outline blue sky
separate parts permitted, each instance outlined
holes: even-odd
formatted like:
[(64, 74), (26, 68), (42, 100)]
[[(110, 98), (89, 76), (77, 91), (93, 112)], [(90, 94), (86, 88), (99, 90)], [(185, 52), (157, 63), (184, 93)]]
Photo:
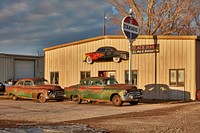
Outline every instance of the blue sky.
[[(94, 37), (102, 35), (103, 21), (103, 17), (104, 11), (109, 11), (113, 8), (104, 0), (0, 0), (0, 53), (12, 54), (29, 55), (37, 55), (39, 50), (40, 55), (43, 51), (43, 48), (61, 44), (83, 39)], [(107, 33), (111, 34), (115, 33), (111, 29), (113, 25), (107, 25)]]

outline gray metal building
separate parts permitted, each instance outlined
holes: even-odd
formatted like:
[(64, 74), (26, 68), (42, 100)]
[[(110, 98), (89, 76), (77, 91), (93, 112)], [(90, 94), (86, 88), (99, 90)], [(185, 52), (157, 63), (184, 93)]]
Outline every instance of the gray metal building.
[(18, 79), (28, 77), (26, 78), (33, 77), (44, 77), (44, 57), (42, 56), (38, 56), (20, 55), (6, 54), (0, 53), (0, 82), (6, 81), (9, 79), (17, 80)]

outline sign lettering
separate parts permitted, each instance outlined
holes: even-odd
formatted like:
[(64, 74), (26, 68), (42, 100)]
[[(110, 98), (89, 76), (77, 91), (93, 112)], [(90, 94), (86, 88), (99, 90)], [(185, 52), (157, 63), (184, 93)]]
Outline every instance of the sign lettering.
[(132, 46), (132, 54), (136, 54), (151, 53), (156, 53), (154, 52), (159, 53), (159, 44), (152, 44), (150, 45), (136, 45)]

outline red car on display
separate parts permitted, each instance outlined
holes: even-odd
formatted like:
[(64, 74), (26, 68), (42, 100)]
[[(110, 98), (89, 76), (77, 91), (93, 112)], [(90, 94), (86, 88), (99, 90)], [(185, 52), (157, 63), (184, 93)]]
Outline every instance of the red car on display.
[(61, 101), (64, 99), (63, 94), (64, 94), (64, 90), (59, 86), (58, 85), (54, 85), (48, 84), (48, 81), (42, 78), (24, 78), (19, 80), (18, 80), (15, 85), (6, 87), (5, 94), (12, 96), (13, 101), (14, 100), (17, 100), (18, 98), (31, 99), (37, 99), (42, 103), (46, 102), (48, 100), (56, 100)]
[(96, 52), (92, 52), (84, 54), (84, 58), (83, 61), (88, 63), (91, 64), (96, 61), (113, 61), (117, 63), (121, 62), (121, 60), (127, 60), (129, 57), (129, 53), (126, 51), (120, 51), (113, 47), (107, 46), (105, 47), (101, 47), (96, 50)]

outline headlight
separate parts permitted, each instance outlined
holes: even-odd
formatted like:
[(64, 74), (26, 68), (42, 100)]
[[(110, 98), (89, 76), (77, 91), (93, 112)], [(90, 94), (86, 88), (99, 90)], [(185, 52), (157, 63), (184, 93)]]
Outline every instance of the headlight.
[(143, 94), (143, 90), (141, 89), (137, 89), (139, 90), (141, 95)]
[(124, 96), (125, 96), (129, 93), (128, 92), (126, 89), (124, 92)]
[(52, 90), (48, 90), (47, 93), (49, 95), (53, 94), (52, 93)]

